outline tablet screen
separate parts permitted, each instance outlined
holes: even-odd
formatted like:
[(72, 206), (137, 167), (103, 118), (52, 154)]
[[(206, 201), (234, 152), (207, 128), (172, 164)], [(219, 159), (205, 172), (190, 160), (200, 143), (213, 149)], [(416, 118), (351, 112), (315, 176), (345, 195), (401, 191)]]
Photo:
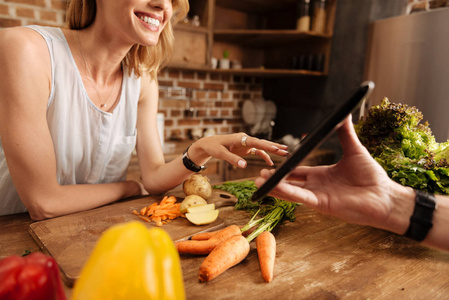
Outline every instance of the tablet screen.
[(277, 168), (275, 172), (260, 188), (256, 190), (251, 199), (253, 201), (257, 201), (266, 195), (287, 175), (313, 150), (330, 135), (345, 118), (358, 107), (374, 88), (374, 83), (370, 81), (361, 84), (357, 89), (347, 100), (343, 102), (329, 115), (310, 133), (302, 140), (293, 154)]

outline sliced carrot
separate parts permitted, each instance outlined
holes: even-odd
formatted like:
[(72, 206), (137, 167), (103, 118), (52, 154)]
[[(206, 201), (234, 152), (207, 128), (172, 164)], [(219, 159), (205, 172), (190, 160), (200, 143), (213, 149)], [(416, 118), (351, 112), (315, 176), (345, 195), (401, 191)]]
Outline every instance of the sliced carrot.
[(175, 196), (171, 196), (166, 200), (173, 203), (176, 203), (177, 202), (177, 198)]
[(152, 221), (156, 223), (156, 226), (161, 226), (167, 223), (172, 220), (182, 216), (180, 209), (180, 203), (176, 203), (177, 199), (175, 196), (164, 196), (160, 203), (155, 202), (149, 205), (144, 207), (140, 211), (134, 210), (131, 212), (147, 222), (151, 222)]
[(167, 196), (161, 201), (161, 205), (169, 203), (175, 203), (177, 200), (175, 196), (171, 196), (167, 197)]
[(153, 209), (159, 205), (157, 204), (159, 203), (155, 202), (148, 206), (148, 209), (152, 209), (153, 207)]
[(143, 207), (140, 212), (140, 215), (144, 216), (146, 214), (147, 208), (148, 207)]
[(170, 207), (171, 206), (173, 205), (170, 203), (165, 203), (160, 205), (159, 204), (158, 209), (165, 209)]
[(146, 211), (146, 216), (149, 216), (154, 213), (154, 209), (158, 206), (157, 202), (154, 203), (148, 206), (147, 213)]
[(274, 267), (276, 252), (276, 243), (274, 235), (271, 232), (265, 231), (257, 236), (256, 241), (256, 245), (262, 276), (265, 282), (269, 282), (273, 279)]
[(175, 210), (157, 210), (159, 211), (155, 211), (154, 214), (155, 216), (170, 215), (179, 216), (180, 214), (180, 212), (178, 212)]
[(168, 196), (167, 195), (165, 196), (164, 197), (161, 201), (160, 203), (163, 204), (161, 203), (165, 203), (166, 199), (168, 199)]
[(147, 222), (151, 222), (151, 220), (145, 216), (139, 215), (139, 219), (140, 218), (145, 221)]
[(237, 235), (229, 238), (225, 241), (220, 244), (215, 248), (212, 251), (206, 258), (201, 265), (199, 269), (199, 281), (204, 282), (210, 281), (218, 276), (228, 269), (236, 265), (242, 261), (246, 258), (250, 250), (250, 246), (246, 238), (241, 235)]

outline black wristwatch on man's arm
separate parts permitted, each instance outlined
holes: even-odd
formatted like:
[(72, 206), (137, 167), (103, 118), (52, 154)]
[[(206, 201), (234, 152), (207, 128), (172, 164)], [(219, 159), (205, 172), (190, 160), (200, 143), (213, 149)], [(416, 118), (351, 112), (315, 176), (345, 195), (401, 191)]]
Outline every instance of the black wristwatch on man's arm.
[(409, 227), (404, 236), (417, 241), (423, 241), (432, 227), (433, 227), (433, 216), (434, 212), (437, 208), (437, 204), (434, 195), (420, 190), (416, 190), (415, 205), (413, 213), (410, 219), (410, 223)]

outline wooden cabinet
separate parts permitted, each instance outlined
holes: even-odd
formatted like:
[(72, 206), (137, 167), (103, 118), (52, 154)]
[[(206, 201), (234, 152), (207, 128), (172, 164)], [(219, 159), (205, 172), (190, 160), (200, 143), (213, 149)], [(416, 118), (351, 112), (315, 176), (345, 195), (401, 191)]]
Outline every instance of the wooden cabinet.
[[(189, 22), (184, 22), (182, 21), (175, 26), (175, 43), (173, 51), (173, 55), (170, 63), (170, 67), (174, 67), (190, 69), (206, 69), (210, 64), (210, 59), (213, 36), (212, 37), (213, 19), (213, 0), (189, 0), (190, 8), (187, 18)], [(198, 18), (199, 26), (193, 25), (193, 20), (197, 16)]]
[[(200, 22), (199, 26), (181, 23), (175, 27), (175, 45), (174, 54), (170, 67), (238, 74), (255, 75), (294, 75), (303, 74), (321, 76), (328, 74), (330, 52), (331, 48), (336, 5), (336, 0), (326, 0), (326, 6), (325, 31), (321, 33), (310, 31), (296, 31), (297, 10), (298, 0), (190, 0), (189, 21), (198, 16)], [(240, 62), (242, 69), (211, 69), (211, 58), (221, 59), (225, 50), (229, 52), (229, 60)], [(314, 64), (320, 64), (323, 68), (315, 69)]]

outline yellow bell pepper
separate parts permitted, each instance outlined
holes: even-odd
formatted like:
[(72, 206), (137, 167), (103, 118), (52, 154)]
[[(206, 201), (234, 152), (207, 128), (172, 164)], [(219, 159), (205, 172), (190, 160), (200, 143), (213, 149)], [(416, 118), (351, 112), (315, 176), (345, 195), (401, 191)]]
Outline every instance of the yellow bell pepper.
[(72, 294), (72, 300), (91, 300), (106, 299), (110, 300), (121, 299), (133, 300), (146, 299), (185, 299), (185, 293), (179, 255), (170, 237), (163, 229), (157, 228), (148, 229), (141, 223), (134, 221), (111, 227), (102, 235), (75, 284)]

